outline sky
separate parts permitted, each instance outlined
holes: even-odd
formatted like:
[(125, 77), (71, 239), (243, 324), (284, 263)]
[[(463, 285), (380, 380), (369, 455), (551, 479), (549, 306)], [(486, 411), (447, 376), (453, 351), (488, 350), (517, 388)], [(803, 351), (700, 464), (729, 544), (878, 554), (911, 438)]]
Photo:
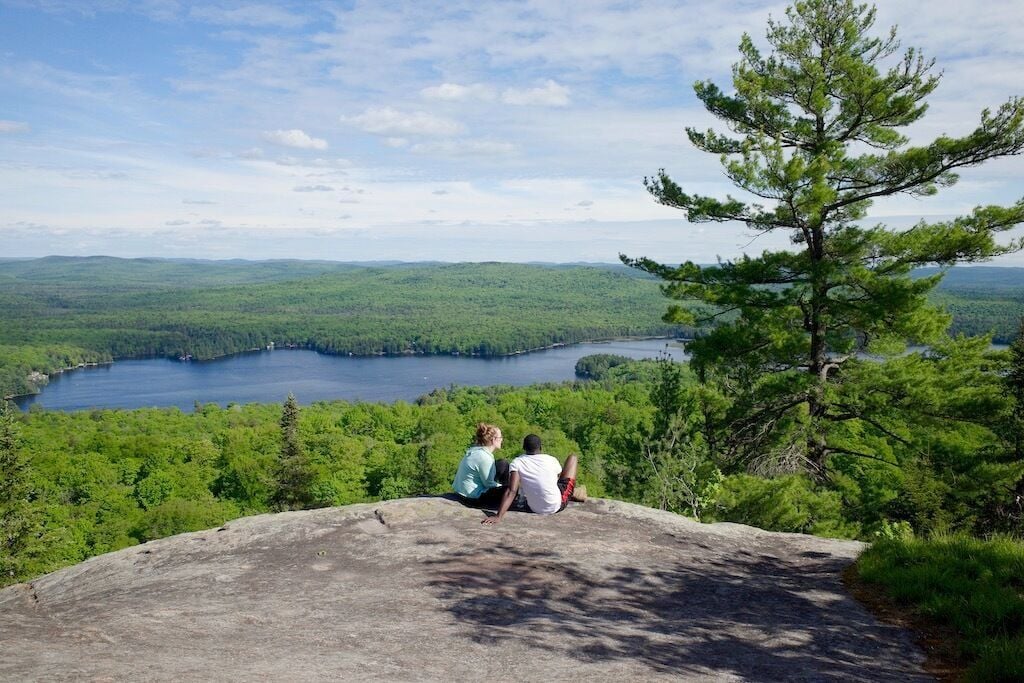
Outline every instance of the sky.
[[(616, 262), (619, 253), (671, 262), (707, 262), (786, 246), (786, 235), (753, 236), (743, 225), (686, 223), (683, 213), (654, 203), (642, 181), (662, 167), (688, 191), (721, 196), (733, 191), (715, 158), (690, 147), (683, 130), (717, 125), (692, 94), (694, 81), (710, 79), (727, 89), (744, 32), (764, 49), (766, 20), (784, 16), (785, 4), (758, 0), (415, 1), (189, 2), (184, 0), (0, 0), (0, 257), (100, 254), (123, 257), (369, 260)], [(981, 11), (965, 12), (962, 0), (884, 0), (878, 3), (877, 33), (897, 24), (903, 46), (920, 48), (944, 75), (925, 118), (906, 132), (922, 144), (941, 134), (966, 135), (977, 125), (981, 111), (1024, 93), (1024, 1), (990, 0)], [(897, 197), (875, 203), (870, 220), (900, 226), (959, 215), (980, 204), (1009, 204), (1024, 196), (1024, 159), (1015, 156), (963, 171), (959, 184), (928, 198)], [(1024, 254), (998, 258), (994, 265), (1024, 265)]]

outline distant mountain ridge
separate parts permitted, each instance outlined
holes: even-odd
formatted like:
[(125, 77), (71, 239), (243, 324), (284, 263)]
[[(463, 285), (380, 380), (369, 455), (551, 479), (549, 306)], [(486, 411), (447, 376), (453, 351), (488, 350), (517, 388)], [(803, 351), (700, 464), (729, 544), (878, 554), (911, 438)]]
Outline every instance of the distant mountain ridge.
[(479, 263), (430, 261), (416, 262), (392, 261), (369, 261), (357, 262), (289, 259), (251, 260), (238, 259), (220, 260), (165, 258), (125, 258), (105, 256), (48, 256), (28, 259), (0, 259), (0, 281), (10, 278), (38, 282), (49, 281), (67, 284), (109, 281), (115, 277), (126, 283), (150, 286), (208, 286), (286, 281), (318, 277), (325, 275), (379, 269), (435, 268), (475, 265), (505, 265), (560, 269), (583, 267), (630, 273), (643, 279), (650, 277), (617, 263), (551, 263), (541, 262), (521, 263), (483, 262)]
[[(476, 263), (523, 265), (543, 267), (584, 267), (631, 270), (618, 262), (573, 261), (567, 262), (541, 261), (515, 262), (489, 261), (484, 262), (462, 261), (410, 261), (392, 260), (346, 261), (318, 259), (264, 259), (252, 260), (240, 258), (224, 259), (177, 258), (171, 257), (118, 257), (101, 255), (83, 256), (50, 255), (43, 257), (0, 257), (0, 270), (19, 273), (44, 272), (48, 266), (68, 267), (103, 266), (109, 267), (119, 264), (135, 264), (156, 267), (169, 264), (192, 265), (213, 268), (222, 267), (228, 269), (243, 267), (272, 270), (293, 267), (299, 272), (326, 272), (356, 268), (377, 268), (443, 266)], [(961, 285), (981, 283), (1008, 286), (1024, 286), (1024, 266), (963, 265), (953, 268), (923, 267), (914, 271), (911, 277), (921, 277), (945, 270), (944, 284)], [(710, 263), (703, 266), (714, 266)]]
[[(940, 289), (976, 287), (993, 287), (1002, 289), (1011, 288), (1024, 288), (1024, 267), (1009, 267), (976, 265), (967, 267), (956, 267), (946, 270), (945, 275), (939, 285)], [(934, 267), (929, 267), (915, 270), (912, 277), (922, 277), (932, 275), (942, 270)]]

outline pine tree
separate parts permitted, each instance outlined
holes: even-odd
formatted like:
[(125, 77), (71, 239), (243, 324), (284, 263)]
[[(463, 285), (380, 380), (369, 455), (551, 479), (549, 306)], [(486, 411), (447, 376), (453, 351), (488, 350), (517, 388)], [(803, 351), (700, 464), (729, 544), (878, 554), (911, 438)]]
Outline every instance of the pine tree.
[(1010, 366), (1004, 380), (1009, 396), (1013, 402), (1012, 417), (1012, 435), (1014, 458), (1019, 461), (1024, 461), (1024, 318), (1019, 323), (1017, 336), (1009, 348), (1010, 354)]
[(299, 458), (301, 454), (301, 447), (298, 433), (300, 409), (294, 394), (290, 392), (283, 406), (280, 424), (282, 443), (281, 459), (285, 461)]
[(767, 38), (772, 54), (763, 56), (749, 36), (743, 36), (731, 94), (706, 81), (694, 85), (698, 98), (731, 132), (686, 130), (696, 148), (720, 156), (730, 182), (756, 198), (751, 202), (688, 194), (663, 171), (644, 182), (659, 203), (684, 210), (690, 222), (740, 221), (756, 233), (787, 232), (793, 248), (704, 267), (689, 261), (675, 268), (647, 258), (622, 257), (624, 262), (665, 279), (664, 293), (685, 303), (671, 306), (665, 320), (688, 324), (716, 324), (711, 333), (689, 344), (697, 374), (717, 382), (733, 402), (727, 421), (723, 456), (741, 462), (771, 454), (827, 479), (827, 461), (833, 453), (871, 457), (830, 436), (836, 425), (853, 422), (872, 430), (846, 380), (861, 351), (896, 353), (909, 341), (926, 344), (939, 340), (948, 325), (948, 316), (927, 304), (926, 296), (942, 275), (912, 279), (909, 274), (915, 267), (980, 261), (1021, 248), (1020, 240), (998, 241), (999, 234), (1024, 221), (1024, 199), (1009, 207), (979, 206), (970, 215), (934, 224), (922, 221), (905, 231), (860, 225), (873, 199), (898, 195), (925, 197), (957, 182), (956, 170), (1024, 150), (1024, 101), (1014, 97), (993, 113), (986, 109), (976, 130), (961, 138), (943, 136), (917, 147), (898, 131), (925, 115), (925, 99), (939, 83), (931, 62), (910, 48), (887, 70), (882, 65), (900, 50), (894, 29), (882, 37), (870, 36), (876, 10), (847, 0), (805, 0), (787, 9), (785, 22), (769, 21)]
[(429, 495), (436, 492), (438, 488), (443, 486), (444, 478), (435, 465), (431, 456), (434, 445), (432, 439), (427, 438), (425, 434), (420, 434), (416, 460), (417, 465), (413, 491), (414, 495)]
[[(1024, 465), (1024, 319), (1021, 319), (1017, 336), (1010, 348), (1010, 366), (1004, 380), (1012, 405), (1010, 420), (1010, 425), (1013, 453), (1013, 462), (1019, 466)], [(1024, 475), (1018, 479), (1013, 492), (1013, 499), (1011, 507), (1015, 511), (1015, 515), (1018, 522), (1024, 523)]]
[(0, 400), (0, 586), (18, 580), (24, 568), (24, 553), (29, 542), (33, 525), (29, 504), (30, 485), (28, 464), (19, 453), (19, 432), (14, 417), (14, 410), (6, 400)]
[(314, 502), (311, 487), (313, 476), (312, 469), (302, 446), (299, 431), (300, 408), (294, 395), (290, 392), (283, 406), (280, 423), (281, 437), (281, 450), (276, 477), (276, 490), (274, 498), (275, 506), (282, 510), (307, 508)]

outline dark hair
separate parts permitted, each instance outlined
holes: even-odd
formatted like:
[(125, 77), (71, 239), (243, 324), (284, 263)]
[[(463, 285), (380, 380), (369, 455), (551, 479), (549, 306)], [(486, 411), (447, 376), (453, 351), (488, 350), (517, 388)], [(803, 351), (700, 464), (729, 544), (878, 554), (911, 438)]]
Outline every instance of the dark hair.
[(533, 454), (540, 453), (542, 449), (542, 446), (540, 437), (534, 434), (529, 434), (524, 438), (523, 445), (523, 449), (526, 454)]

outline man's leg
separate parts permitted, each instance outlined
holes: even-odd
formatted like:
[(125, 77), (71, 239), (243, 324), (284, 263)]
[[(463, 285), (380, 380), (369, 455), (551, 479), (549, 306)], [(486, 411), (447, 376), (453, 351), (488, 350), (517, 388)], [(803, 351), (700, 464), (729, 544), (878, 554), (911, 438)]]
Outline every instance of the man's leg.
[(566, 460), (557, 482), (558, 487), (561, 493), (561, 506), (558, 511), (565, 509), (570, 498), (574, 492), (577, 468), (578, 457), (574, 454), (568, 456)]
[(567, 457), (562, 470), (559, 476), (559, 478), (575, 480), (577, 471), (578, 455), (572, 454)]

